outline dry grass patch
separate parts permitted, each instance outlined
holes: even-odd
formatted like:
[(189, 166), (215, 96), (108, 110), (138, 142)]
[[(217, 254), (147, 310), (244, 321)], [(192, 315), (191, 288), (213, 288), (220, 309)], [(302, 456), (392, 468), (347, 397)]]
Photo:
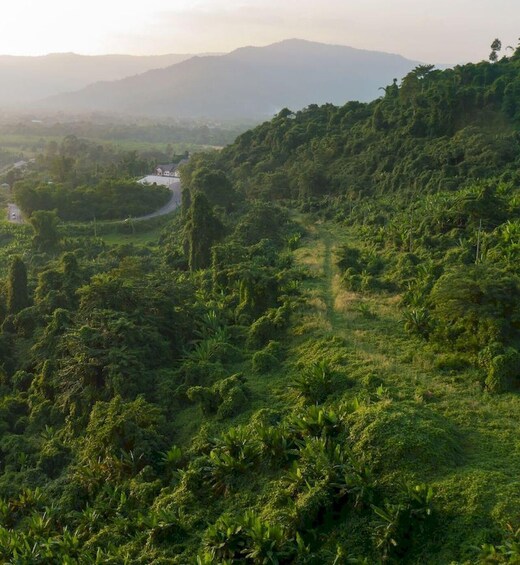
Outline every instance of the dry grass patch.
[(294, 326), (291, 332), (293, 336), (301, 336), (311, 334), (315, 332), (318, 333), (327, 333), (332, 331), (332, 327), (328, 319), (324, 316), (308, 314), (302, 317), (297, 326)]
[(358, 302), (360, 298), (359, 294), (354, 292), (343, 289), (342, 286), (341, 278), (337, 273), (332, 280), (332, 288), (334, 303), (334, 310), (339, 313), (343, 314), (347, 314), (351, 312), (354, 305)]

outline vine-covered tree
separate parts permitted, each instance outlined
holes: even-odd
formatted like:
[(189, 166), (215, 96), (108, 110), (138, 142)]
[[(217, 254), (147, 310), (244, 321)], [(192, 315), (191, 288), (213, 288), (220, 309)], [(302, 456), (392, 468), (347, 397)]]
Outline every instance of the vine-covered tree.
[(190, 270), (196, 270), (209, 267), (211, 263), (211, 249), (213, 244), (219, 240), (223, 233), (223, 226), (219, 219), (213, 214), (208, 200), (204, 194), (200, 192), (196, 192), (193, 197), (186, 226), (187, 239), (188, 245), (188, 258)]
[(31, 215), (30, 222), (34, 232), (33, 240), (33, 244), (39, 251), (51, 251), (55, 249), (59, 241), (58, 224), (58, 217), (55, 211), (48, 211), (40, 210), (35, 212)]
[(7, 309), (9, 314), (16, 314), (29, 305), (28, 289), (27, 284), (27, 270), (23, 261), (19, 256), (15, 256), (10, 263), (7, 284)]

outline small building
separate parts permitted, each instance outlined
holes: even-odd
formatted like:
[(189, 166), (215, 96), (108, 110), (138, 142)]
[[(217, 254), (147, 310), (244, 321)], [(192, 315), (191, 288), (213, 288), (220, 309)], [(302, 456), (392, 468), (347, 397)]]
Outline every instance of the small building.
[(158, 165), (155, 169), (155, 174), (159, 176), (169, 176), (167, 177), (173, 176), (177, 166), (176, 164), (165, 164), (161, 165)]
[(179, 163), (174, 163), (159, 165), (155, 168), (154, 173), (155, 175), (169, 177), (180, 178), (179, 167), (184, 164), (188, 162), (188, 158), (185, 158), (178, 162)]

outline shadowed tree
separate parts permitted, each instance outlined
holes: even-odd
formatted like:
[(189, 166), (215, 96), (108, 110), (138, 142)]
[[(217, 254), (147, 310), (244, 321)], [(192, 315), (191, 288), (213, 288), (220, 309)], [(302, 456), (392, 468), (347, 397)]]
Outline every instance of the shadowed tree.
[(191, 179), (191, 187), (193, 191), (200, 191), (205, 195), (212, 206), (222, 206), (228, 210), (232, 207), (232, 203), (235, 197), (236, 197), (231, 183), (225, 174), (221, 171), (212, 170), (206, 167), (202, 167), (194, 172)]
[(49, 251), (54, 249), (57, 245), (59, 241), (59, 236), (57, 227), (58, 223), (58, 217), (55, 211), (48, 211), (40, 210), (32, 213), (30, 220), (31, 225), (34, 231), (33, 244), (39, 251)]
[(29, 303), (27, 285), (27, 273), (25, 265), (21, 258), (19, 256), (15, 256), (10, 264), (7, 285), (7, 310), (9, 314), (15, 314), (27, 307)]
[(211, 263), (211, 247), (223, 234), (223, 227), (220, 221), (213, 213), (207, 198), (203, 193), (195, 193), (190, 209), (186, 230), (188, 246), (188, 254), (189, 266), (192, 271), (208, 267)]
[(492, 62), (496, 62), (498, 59), (498, 52), (502, 49), (502, 45), (501, 41), (497, 38), (492, 42), (491, 47), (491, 52), (489, 56), (489, 60)]

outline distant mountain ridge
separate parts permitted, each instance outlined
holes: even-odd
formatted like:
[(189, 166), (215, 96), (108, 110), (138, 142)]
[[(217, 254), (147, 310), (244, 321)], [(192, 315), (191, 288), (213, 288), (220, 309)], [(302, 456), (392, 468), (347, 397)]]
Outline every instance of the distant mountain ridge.
[(190, 58), (194, 54), (172, 54), (153, 56), (110, 55), (89, 56), (72, 53), (55, 53), (38, 57), (0, 55), (0, 107), (9, 107), (32, 103), (43, 98), (65, 92), (75, 91), (95, 82), (106, 80), (116, 80), (143, 73), (151, 69), (167, 67)]
[(89, 111), (160, 117), (234, 119), (248, 118), (263, 119), (286, 107), (296, 110), (313, 103), (327, 103), (342, 104), (348, 100), (368, 101), (378, 96), (378, 88), (391, 83), (393, 78), (403, 76), (419, 63), (398, 55), (293, 39), (262, 47), (243, 47), (222, 56), (196, 56), (165, 68), (152, 70), (139, 75), (115, 81), (92, 84), (76, 92), (54, 96), (41, 101), (41, 108), (54, 111), (75, 112)]

